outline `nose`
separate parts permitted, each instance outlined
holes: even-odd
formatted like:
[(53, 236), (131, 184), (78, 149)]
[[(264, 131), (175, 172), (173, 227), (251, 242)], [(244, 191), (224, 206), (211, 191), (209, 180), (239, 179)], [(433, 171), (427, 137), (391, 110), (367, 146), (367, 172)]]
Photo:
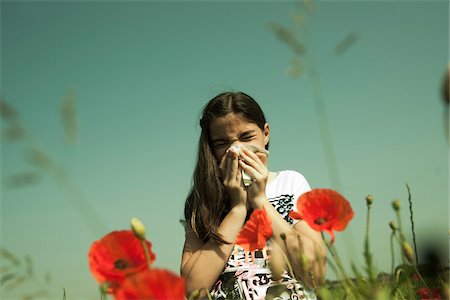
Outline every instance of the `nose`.
[(230, 147), (240, 144), (239, 141), (240, 140), (235, 139), (237, 140), (232, 141), (230, 145)]

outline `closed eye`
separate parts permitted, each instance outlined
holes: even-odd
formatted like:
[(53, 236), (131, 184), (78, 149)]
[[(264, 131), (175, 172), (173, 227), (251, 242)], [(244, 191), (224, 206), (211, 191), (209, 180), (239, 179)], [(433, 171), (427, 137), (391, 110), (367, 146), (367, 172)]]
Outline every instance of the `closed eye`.
[(242, 140), (245, 141), (249, 141), (253, 139), (255, 137), (252, 135), (250, 136), (246, 136), (242, 137)]
[(225, 142), (217, 142), (219, 143), (214, 143), (213, 146), (213, 148), (221, 148), (226, 146), (228, 144)]

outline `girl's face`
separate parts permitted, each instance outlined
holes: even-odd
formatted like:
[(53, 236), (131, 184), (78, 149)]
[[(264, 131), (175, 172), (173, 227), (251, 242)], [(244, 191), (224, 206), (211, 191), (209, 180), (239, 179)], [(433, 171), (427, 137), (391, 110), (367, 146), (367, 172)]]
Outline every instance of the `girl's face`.
[[(214, 154), (217, 160), (220, 161), (228, 148), (233, 145), (238, 144), (250, 144), (265, 148), (265, 146), (269, 141), (270, 132), (268, 123), (264, 124), (264, 129), (262, 130), (254, 123), (250, 122), (240, 114), (231, 113), (223, 117), (217, 118), (211, 122), (209, 126), (211, 146)], [(261, 156), (257, 155), (263, 160), (264, 164), (267, 164), (267, 157), (264, 155)]]

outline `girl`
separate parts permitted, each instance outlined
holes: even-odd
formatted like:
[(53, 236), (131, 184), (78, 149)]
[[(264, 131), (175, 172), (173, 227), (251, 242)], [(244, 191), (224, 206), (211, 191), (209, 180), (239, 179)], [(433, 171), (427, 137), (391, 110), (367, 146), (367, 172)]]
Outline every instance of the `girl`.
[[(326, 253), (320, 233), (313, 230), (303, 221), (295, 222), (287, 215), (293, 208), (296, 200), (303, 193), (311, 189), (302, 174), (289, 170), (270, 173), (267, 168), (267, 151), (262, 150), (255, 153), (245, 146), (250, 144), (254, 148), (269, 149), (270, 128), (259, 105), (249, 96), (241, 92), (227, 92), (218, 95), (208, 102), (204, 108), (200, 123), (201, 129), (196, 166), (194, 171), (192, 188), (187, 198), (184, 211), (185, 239), (181, 262), (181, 274), (186, 279), (187, 295), (196, 290), (209, 290), (213, 299), (268, 299), (274, 296), (278, 299), (305, 298), (316, 298), (309, 288), (323, 279)], [(265, 209), (272, 222), (273, 236), (263, 250), (248, 253), (234, 242), (253, 209)], [(302, 283), (284, 272), (276, 281), (269, 268), (268, 261), (276, 249), (280, 249), (289, 257), (294, 258), (290, 262), (296, 278), (300, 278)], [(247, 186), (243, 184), (243, 171), (251, 177), (251, 184)], [(308, 267), (300, 263), (300, 257), (306, 258)]]

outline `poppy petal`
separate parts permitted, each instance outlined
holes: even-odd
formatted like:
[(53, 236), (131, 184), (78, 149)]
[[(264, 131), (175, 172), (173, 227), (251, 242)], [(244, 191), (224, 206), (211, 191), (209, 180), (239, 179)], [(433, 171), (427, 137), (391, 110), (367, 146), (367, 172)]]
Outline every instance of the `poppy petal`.
[(267, 239), (271, 237), (273, 233), (271, 225), (271, 221), (266, 212), (264, 208), (262, 209), (257, 209), (253, 211), (249, 219), (239, 233), (235, 243), (239, 245), (248, 251), (253, 251), (257, 249), (261, 249), (266, 245)]

